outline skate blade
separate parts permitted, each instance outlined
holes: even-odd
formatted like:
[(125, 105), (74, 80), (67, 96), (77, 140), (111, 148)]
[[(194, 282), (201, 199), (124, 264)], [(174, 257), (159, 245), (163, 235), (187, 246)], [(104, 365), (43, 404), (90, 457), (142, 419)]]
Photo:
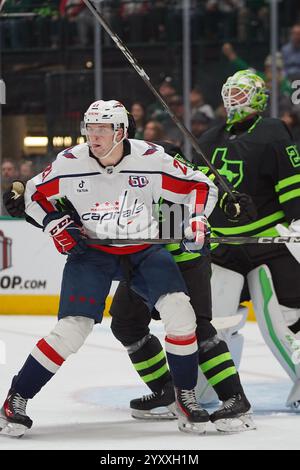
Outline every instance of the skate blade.
[(155, 421), (170, 420), (174, 420), (178, 418), (177, 414), (176, 413), (176, 408), (175, 404), (176, 403), (172, 404), (167, 407), (160, 407), (155, 409), (149, 410), (143, 410), (131, 409), (131, 414), (133, 418), (142, 420)]
[(25, 426), (21, 424), (17, 423), (12, 423), (8, 422), (5, 418), (1, 417), (0, 418), (0, 435), (5, 435), (7, 436), (20, 438), (24, 435), (28, 428)]
[(186, 419), (188, 418), (180, 417), (179, 415), (178, 420), (178, 427), (181, 432), (194, 434), (201, 435), (205, 434), (206, 432), (206, 428), (207, 422), (201, 422), (203, 423), (197, 422), (191, 422)]
[(257, 429), (257, 428), (254, 422), (251, 414), (245, 414), (241, 416), (234, 418), (221, 419), (214, 422), (216, 428), (219, 432), (226, 433), (237, 433)]

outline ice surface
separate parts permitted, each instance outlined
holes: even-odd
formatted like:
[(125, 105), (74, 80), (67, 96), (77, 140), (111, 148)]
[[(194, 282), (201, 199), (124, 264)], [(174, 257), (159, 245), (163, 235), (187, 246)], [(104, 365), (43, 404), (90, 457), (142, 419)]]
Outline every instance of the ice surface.
[[(56, 375), (28, 405), (28, 413), (34, 422), (33, 428), (21, 439), (15, 439), (0, 435), (0, 449), (184, 449), (300, 449), (300, 414), (285, 407), (285, 402), (292, 384), (289, 379), (266, 347), (255, 323), (247, 323), (244, 329), (245, 341), (245, 348), (240, 371), (247, 395), (252, 403), (258, 430), (232, 435), (224, 435), (217, 432), (211, 423), (205, 436), (197, 436), (180, 433), (177, 429), (176, 421), (148, 423), (131, 418), (129, 408), (130, 399), (148, 393), (131, 364), (124, 349), (113, 337), (109, 328), (110, 320), (106, 318), (101, 325), (96, 326), (85, 344), (77, 354), (69, 358)], [(54, 317), (24, 316), (0, 316), (0, 340), (4, 341), (6, 348), (6, 364), (2, 365), (0, 360), (0, 403), (4, 400), (13, 375), (19, 370), (38, 339), (46, 335), (57, 321)], [(161, 324), (155, 321), (152, 326), (152, 331), (162, 339), (163, 333)]]

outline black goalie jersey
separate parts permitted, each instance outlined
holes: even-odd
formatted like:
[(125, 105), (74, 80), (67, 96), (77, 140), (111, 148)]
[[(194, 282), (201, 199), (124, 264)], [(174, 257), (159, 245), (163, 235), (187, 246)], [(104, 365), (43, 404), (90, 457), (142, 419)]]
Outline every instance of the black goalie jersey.
[[(256, 117), (254, 120), (234, 127), (225, 125), (217, 126), (206, 132), (200, 139), (201, 148), (221, 175), (226, 178), (235, 191), (251, 195), (257, 208), (258, 215), (256, 220), (248, 224), (241, 226), (237, 223), (228, 221), (221, 209), (217, 205), (209, 219), (216, 235), (278, 236), (275, 225), (281, 223), (287, 226), (294, 219), (300, 219), (300, 155), (286, 126), (278, 119)], [(208, 167), (204, 167), (199, 155), (194, 160), (200, 167), (202, 172), (209, 173)]]

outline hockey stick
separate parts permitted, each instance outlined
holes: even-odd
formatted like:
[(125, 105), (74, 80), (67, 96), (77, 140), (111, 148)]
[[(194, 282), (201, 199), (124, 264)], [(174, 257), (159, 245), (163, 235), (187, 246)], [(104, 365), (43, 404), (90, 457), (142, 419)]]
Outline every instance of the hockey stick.
[(6, 3), (6, 0), (0, 0), (0, 12), (1, 12), (3, 8), (5, 3)]
[(191, 143), (195, 150), (202, 158), (220, 183), (223, 188), (230, 196), (234, 201), (236, 200), (235, 196), (231, 189), (226, 182), (220, 175), (202, 151), (195, 137), (175, 115), (158, 92), (152, 85), (149, 77), (144, 70), (138, 63), (136, 59), (124, 43), (111, 28), (102, 15), (95, 7), (90, 0), (83, 0), (86, 5), (94, 16), (109, 35), (126, 58), (140, 76), (151, 91), (159, 101), (180, 130)]
[[(298, 237), (281, 236), (275, 237), (213, 237), (209, 238), (209, 243), (228, 244), (271, 244), (300, 243), (300, 236)], [(177, 244), (182, 242), (182, 239), (178, 238), (160, 239), (108, 239), (87, 239), (86, 242), (89, 245), (129, 245), (152, 244)]]

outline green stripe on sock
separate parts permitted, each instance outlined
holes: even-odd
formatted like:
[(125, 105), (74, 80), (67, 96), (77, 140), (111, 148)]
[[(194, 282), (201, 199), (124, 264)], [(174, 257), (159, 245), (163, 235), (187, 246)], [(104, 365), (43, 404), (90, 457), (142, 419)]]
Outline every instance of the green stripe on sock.
[(143, 376), (141, 376), (142, 380), (146, 383), (157, 379), (159, 378), (167, 372), (169, 371), (167, 364), (164, 364), (161, 368), (154, 372)]
[(209, 379), (208, 380), (211, 386), (214, 386), (221, 382), (227, 378), (238, 373), (235, 367), (229, 367)]
[(203, 373), (204, 373), (210, 370), (223, 362), (230, 360), (232, 360), (232, 357), (229, 351), (225, 353), (221, 354), (207, 361), (202, 364), (200, 364), (200, 367)]
[(163, 350), (155, 356), (149, 359), (148, 360), (133, 364), (137, 372), (148, 368), (154, 365), (159, 362), (164, 358), (165, 358), (165, 354)]

